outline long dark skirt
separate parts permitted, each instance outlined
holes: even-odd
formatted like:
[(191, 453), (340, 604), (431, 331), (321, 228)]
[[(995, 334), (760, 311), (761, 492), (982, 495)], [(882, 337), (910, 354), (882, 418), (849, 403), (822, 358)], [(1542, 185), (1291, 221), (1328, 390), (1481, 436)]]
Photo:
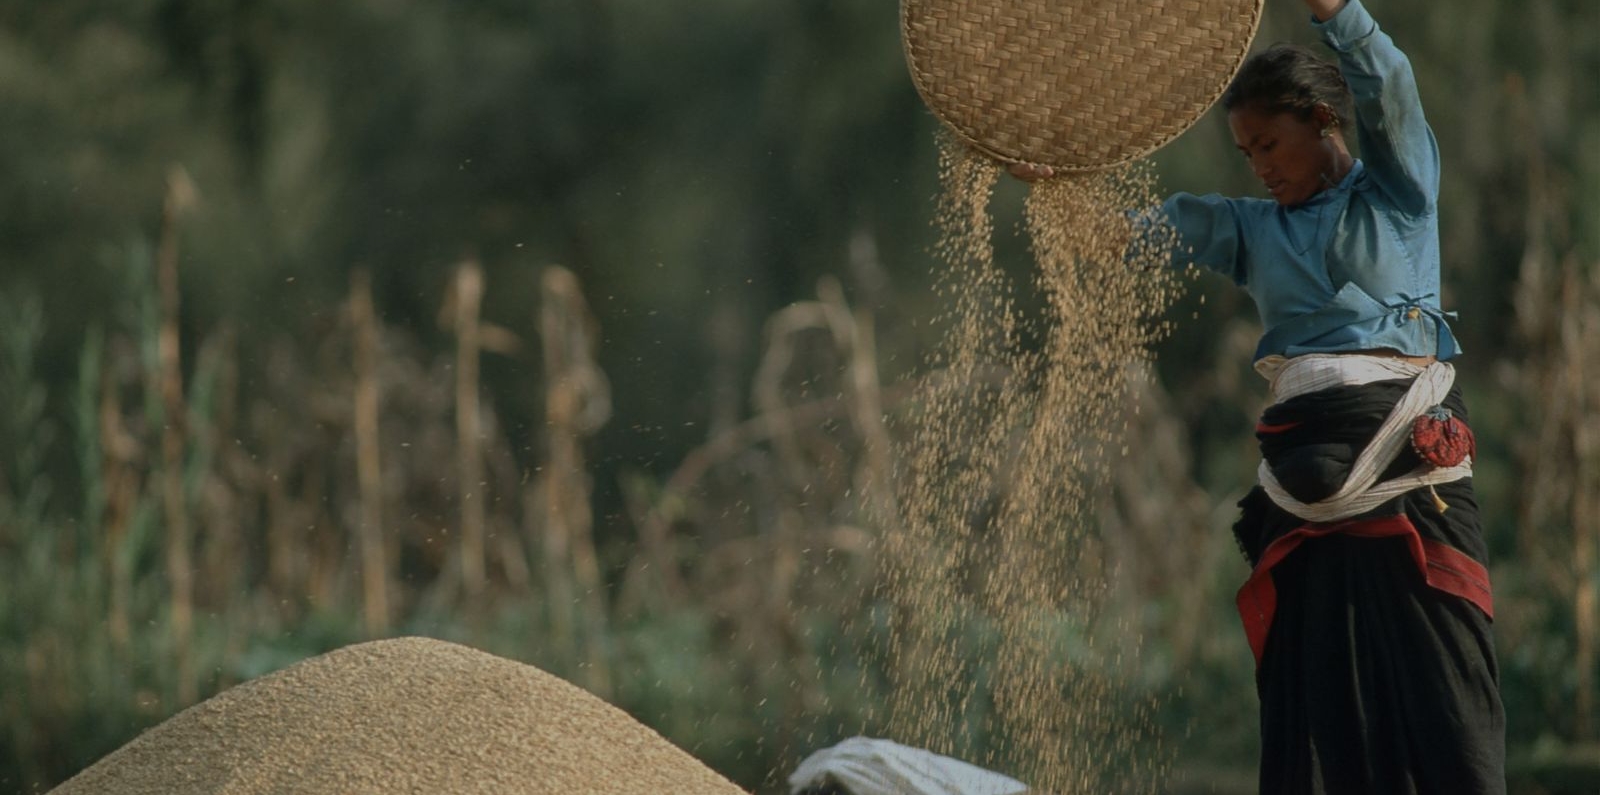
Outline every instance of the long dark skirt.
[[(1415, 541), (1404, 537), (1370, 538), (1334, 533), (1304, 541), (1269, 571), (1277, 599), (1257, 672), (1262, 738), (1260, 792), (1273, 795), (1399, 795), (1504, 793), (1504, 718), (1489, 616), (1475, 603), (1429, 585), (1414, 553)], [(1408, 383), (1386, 382), (1328, 390), (1279, 403), (1262, 416), (1261, 450), (1285, 488), (1304, 501), (1314, 501), (1339, 487), (1352, 461)], [(1426, 488), (1385, 504), (1357, 520), (1405, 515), (1420, 538), (1481, 563), (1485, 552), (1471, 480), (1437, 485), (1437, 494), (1449, 507), (1442, 513)], [(1272, 542), (1308, 524), (1275, 506), (1259, 488), (1245, 498), (1235, 534), (1253, 566)], [(1409, 452), (1388, 471), (1392, 476), (1419, 463)], [(1465, 419), (1459, 393), (1453, 392), (1445, 404)]]

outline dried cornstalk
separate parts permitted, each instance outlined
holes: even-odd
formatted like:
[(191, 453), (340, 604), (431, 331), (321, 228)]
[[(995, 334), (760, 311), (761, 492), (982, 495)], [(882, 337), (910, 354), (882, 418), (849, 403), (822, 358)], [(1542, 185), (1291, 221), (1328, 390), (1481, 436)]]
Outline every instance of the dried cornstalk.
[(226, 403), (233, 388), (228, 382), (235, 377), (231, 362), (236, 361), (234, 332), (227, 326), (202, 341), (195, 356), (194, 378), (187, 399), (192, 423), (186, 434), (188, 470), (195, 478), (186, 488), (194, 536), (194, 567), (202, 576), (195, 590), (195, 601), (204, 604), (221, 604), (243, 589), (242, 548), (237, 485), (227, 474), (230, 453), (224, 423), (229, 420)]
[(374, 637), (387, 631), (390, 618), (387, 545), (382, 522), (381, 467), (379, 440), (380, 388), (377, 369), (379, 329), (372, 301), (370, 273), (362, 269), (352, 274), (350, 308), (354, 339), (353, 352), (355, 379), (353, 418), (357, 447), (357, 467), (360, 513), (359, 541), (362, 565), (363, 613), (366, 631)]
[[(575, 601), (579, 604), (584, 628), (584, 648), (588, 689), (603, 696), (611, 691), (610, 674), (600, 642), (606, 622), (607, 606), (593, 536), (589, 481), (581, 444), (609, 419), (611, 409), (608, 382), (594, 360), (596, 330), (576, 277), (561, 267), (546, 268), (542, 280), (540, 323), (546, 392), (547, 456), (540, 483), (548, 567), (570, 566), (578, 592)], [(560, 615), (575, 600), (552, 601), (552, 615)]]
[(286, 472), (284, 447), (279, 445), (270, 448), (268, 462), (263, 480), (264, 502), (266, 517), (267, 575), (271, 589), (285, 605), (289, 596), (297, 594), (302, 567), (299, 557), (299, 528), (303, 526), (299, 509), (290, 498), (282, 473)]
[(827, 312), (830, 328), (840, 349), (848, 358), (847, 372), (852, 418), (864, 446), (865, 464), (857, 485), (879, 521), (894, 521), (899, 512), (893, 501), (893, 457), (892, 442), (887, 426), (881, 378), (878, 366), (874, 316), (864, 308), (851, 309), (846, 302), (842, 288), (836, 280), (828, 279), (819, 284), (819, 295)]
[[(884, 425), (881, 391), (875, 362), (870, 321), (863, 327), (845, 301), (842, 288), (836, 279), (824, 278), (819, 283), (819, 301), (794, 303), (770, 318), (766, 331), (767, 342), (752, 389), (755, 406), (770, 427), (772, 448), (790, 487), (798, 494), (805, 494), (817, 485), (817, 466), (802, 453), (799, 431), (816, 425), (797, 423), (785, 392), (785, 382), (802, 347), (800, 339), (806, 332), (825, 331), (840, 362), (844, 382), (845, 408), (865, 446), (867, 476), (858, 485), (867, 490), (863, 497), (870, 500), (889, 493), (890, 453), (887, 430)], [(773, 628), (788, 630), (794, 618), (787, 608), (803, 548), (810, 545), (805, 529), (828, 527), (829, 520), (816, 501), (799, 497), (778, 514), (766, 584)], [(892, 516), (892, 512), (879, 504), (880, 519)]]
[(457, 339), (456, 384), (456, 411), (458, 446), (458, 472), (461, 506), (460, 558), (463, 589), (469, 598), (476, 598), (483, 592), (485, 583), (483, 472), (479, 402), (480, 313), (484, 287), (482, 269), (476, 261), (468, 260), (458, 267), (453, 289), (454, 327)]
[(184, 706), (197, 700), (197, 687), (192, 666), (193, 577), (192, 542), (185, 501), (183, 478), (185, 405), (180, 364), (178, 254), (178, 224), (180, 216), (195, 202), (195, 190), (183, 168), (175, 167), (170, 171), (162, 212), (157, 264), (157, 275), (160, 304), (160, 322), (158, 339), (159, 381), (163, 409), (162, 450), (163, 465), (161, 486), (167, 530), (165, 558), (171, 596), (171, 628), (177, 667), (178, 702)]
[(124, 428), (121, 404), (116, 395), (119, 384), (115, 366), (107, 362), (103, 367), (98, 423), (101, 436), (102, 476), (106, 491), (105, 546), (110, 585), (107, 623), (113, 647), (120, 652), (127, 651), (131, 639), (129, 612), (132, 584), (129, 558), (122, 550), (138, 502), (142, 483), (138, 458), (141, 452), (139, 442)]
[(1565, 365), (1573, 392), (1572, 440), (1574, 463), (1571, 514), (1573, 533), (1573, 569), (1577, 583), (1574, 604), (1576, 637), (1575, 668), (1579, 673), (1575, 703), (1577, 738), (1591, 741), (1597, 733), (1596, 674), (1600, 667), (1600, 577), (1596, 576), (1600, 538), (1600, 418), (1600, 390), (1587, 374), (1587, 365), (1600, 360), (1600, 270), (1600, 265), (1582, 268), (1576, 254), (1569, 254), (1565, 263), (1569, 294), (1574, 304), (1566, 315), (1567, 324), (1563, 336), (1567, 353)]
[[(1600, 358), (1600, 279), (1592, 265), (1586, 268), (1567, 241), (1553, 179), (1543, 154), (1534, 148), (1529, 157), (1529, 200), (1525, 221), (1526, 239), (1515, 296), (1517, 328), (1530, 352), (1513, 367), (1537, 428), (1521, 446), (1522, 481), (1518, 538), (1520, 551), (1544, 586), (1571, 605), (1574, 617), (1574, 669), (1579, 672), (1572, 700), (1548, 704), (1554, 712), (1570, 708), (1574, 735), (1586, 740), (1596, 733), (1596, 671), (1600, 661), (1600, 586), (1594, 573), (1600, 562), (1600, 420), (1600, 392), (1590, 380), (1589, 365)], [(1554, 530), (1570, 527), (1568, 538)]]

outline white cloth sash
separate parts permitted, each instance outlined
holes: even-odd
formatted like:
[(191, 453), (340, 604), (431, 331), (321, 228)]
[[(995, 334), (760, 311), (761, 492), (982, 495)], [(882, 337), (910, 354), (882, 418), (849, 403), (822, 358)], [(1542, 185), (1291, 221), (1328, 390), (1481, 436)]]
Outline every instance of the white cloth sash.
[(1434, 362), (1424, 367), (1397, 358), (1342, 354), (1312, 354), (1295, 357), (1269, 356), (1257, 361), (1255, 370), (1270, 382), (1274, 403), (1330, 387), (1359, 385), (1400, 378), (1414, 378), (1411, 386), (1357, 458), (1345, 483), (1335, 494), (1315, 503), (1303, 503), (1288, 494), (1277, 480), (1264, 459), (1258, 467), (1258, 481), (1275, 504), (1298, 517), (1311, 522), (1333, 522), (1359, 515), (1412, 490), (1471, 476), (1471, 457), (1454, 467), (1440, 468), (1425, 463), (1401, 477), (1378, 483), (1378, 477), (1409, 443), (1413, 420), (1444, 400), (1453, 385), (1454, 367), (1446, 362)]

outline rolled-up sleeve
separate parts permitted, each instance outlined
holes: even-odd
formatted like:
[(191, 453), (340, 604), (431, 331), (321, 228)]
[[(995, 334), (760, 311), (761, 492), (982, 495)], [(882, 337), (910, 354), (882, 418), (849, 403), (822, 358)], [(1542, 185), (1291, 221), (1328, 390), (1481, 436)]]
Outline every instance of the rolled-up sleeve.
[(1439, 190), (1440, 164), (1436, 140), (1425, 119), (1411, 63), (1358, 0), (1349, 0), (1329, 21), (1312, 23), (1327, 45), (1337, 53), (1340, 69), (1351, 89), (1356, 107), (1357, 139), (1363, 159), (1374, 179), (1402, 211), (1416, 216), (1435, 212)]

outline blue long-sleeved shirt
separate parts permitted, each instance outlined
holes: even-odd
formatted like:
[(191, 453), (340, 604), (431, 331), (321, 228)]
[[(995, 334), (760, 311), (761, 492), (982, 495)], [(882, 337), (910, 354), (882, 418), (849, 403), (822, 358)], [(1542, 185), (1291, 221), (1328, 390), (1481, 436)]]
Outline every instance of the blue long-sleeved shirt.
[(1436, 141), (1425, 120), (1410, 63), (1357, 0), (1350, 0), (1332, 19), (1313, 25), (1337, 55), (1339, 66), (1355, 98), (1358, 142), (1363, 156), (1337, 186), (1324, 189), (1302, 205), (1286, 207), (1269, 200), (1177, 193), (1162, 206), (1178, 234), (1177, 264), (1195, 263), (1227, 275), (1251, 294), (1266, 329), (1254, 356), (1390, 349), (1409, 355), (1435, 355), (1443, 361), (1461, 352), (1440, 307), (1440, 265), (1437, 207), (1440, 167)]

